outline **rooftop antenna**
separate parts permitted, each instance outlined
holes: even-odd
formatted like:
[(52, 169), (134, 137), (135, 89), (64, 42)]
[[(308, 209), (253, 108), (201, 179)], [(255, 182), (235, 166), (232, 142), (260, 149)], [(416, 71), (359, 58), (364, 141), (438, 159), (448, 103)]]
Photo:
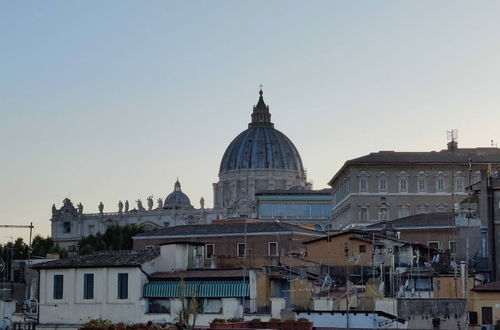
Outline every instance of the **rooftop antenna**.
[(455, 149), (456, 141), (457, 139), (458, 141), (458, 129), (452, 129), (448, 131), (447, 132), (447, 138), (450, 146), (451, 143), (451, 149), (449, 149), (453, 151)]

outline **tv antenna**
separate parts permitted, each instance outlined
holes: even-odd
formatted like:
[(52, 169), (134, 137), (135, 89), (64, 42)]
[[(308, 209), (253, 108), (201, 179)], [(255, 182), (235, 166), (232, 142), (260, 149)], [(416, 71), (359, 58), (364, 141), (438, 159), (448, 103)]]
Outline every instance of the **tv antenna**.
[(455, 142), (458, 138), (458, 129), (453, 129), (448, 131), (447, 132), (447, 137), (449, 142)]

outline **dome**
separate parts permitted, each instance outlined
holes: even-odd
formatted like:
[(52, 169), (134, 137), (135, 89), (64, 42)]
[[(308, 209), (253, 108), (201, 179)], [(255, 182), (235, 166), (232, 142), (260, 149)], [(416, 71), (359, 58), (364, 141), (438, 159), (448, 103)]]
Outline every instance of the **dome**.
[(262, 95), (263, 93), (261, 89), (258, 104), (253, 108), (252, 121), (249, 125), (248, 129), (239, 134), (230, 144), (225, 152), (221, 162), (219, 172), (243, 169), (252, 169), (261, 168), (293, 170), (304, 174), (303, 164), (297, 149), (286, 135), (274, 128), (268, 106), (265, 103)]
[(174, 185), (174, 191), (167, 196), (164, 203), (164, 209), (190, 209), (194, 207), (191, 205), (189, 197), (184, 193), (181, 190), (181, 186), (179, 181), (177, 180)]

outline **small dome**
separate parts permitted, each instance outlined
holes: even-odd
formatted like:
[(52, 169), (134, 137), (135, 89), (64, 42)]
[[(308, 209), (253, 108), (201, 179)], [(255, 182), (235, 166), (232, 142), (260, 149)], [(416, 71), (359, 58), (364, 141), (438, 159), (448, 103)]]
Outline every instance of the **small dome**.
[(167, 196), (164, 203), (164, 209), (192, 209), (193, 207), (190, 202), (190, 200), (188, 196), (181, 191), (181, 186), (179, 181), (177, 180), (174, 185), (174, 191)]
[(261, 168), (295, 170), (299, 172), (302, 176), (304, 172), (302, 161), (298, 151), (292, 142), (286, 135), (274, 128), (269, 110), (269, 106), (264, 103), (262, 90), (259, 91), (260, 96), (257, 105), (253, 107), (252, 120), (248, 129), (239, 134), (229, 145), (224, 154), (221, 162), (219, 171), (220, 173), (232, 170)]

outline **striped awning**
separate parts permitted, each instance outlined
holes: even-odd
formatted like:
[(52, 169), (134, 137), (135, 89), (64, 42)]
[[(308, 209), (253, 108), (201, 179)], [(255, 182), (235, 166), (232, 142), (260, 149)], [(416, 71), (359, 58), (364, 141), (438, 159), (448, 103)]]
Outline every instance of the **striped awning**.
[[(248, 281), (244, 281), (185, 281), (185, 290), (184, 297), (190, 297), (194, 296), (199, 297), (245, 297), (249, 296), (249, 286)], [(179, 281), (160, 281), (156, 282), (151, 282), (144, 285), (143, 294), (144, 298), (160, 298), (179, 297)]]

